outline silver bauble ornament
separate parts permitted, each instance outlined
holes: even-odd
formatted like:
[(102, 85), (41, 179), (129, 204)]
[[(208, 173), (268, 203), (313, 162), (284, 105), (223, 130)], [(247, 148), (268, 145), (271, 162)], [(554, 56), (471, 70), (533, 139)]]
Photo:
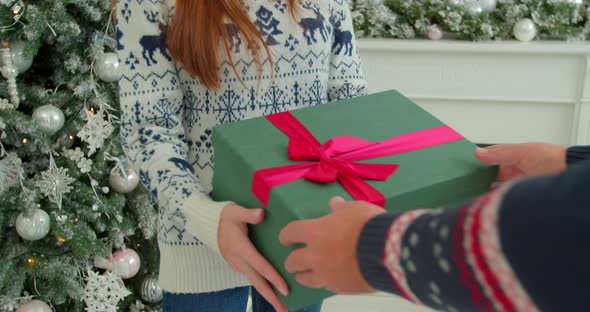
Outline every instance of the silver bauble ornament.
[(65, 123), (65, 117), (62, 111), (58, 108), (52, 105), (45, 105), (37, 108), (33, 113), (32, 118), (44, 133), (51, 135), (55, 134), (63, 128)]
[(514, 37), (523, 42), (527, 42), (533, 40), (537, 35), (537, 28), (535, 24), (532, 20), (528, 18), (524, 18), (519, 21), (514, 25), (513, 32)]
[(31, 300), (21, 305), (16, 311), (17, 312), (52, 312), (52, 311), (51, 307), (44, 302), (39, 300)]
[(443, 38), (444, 32), (442, 28), (438, 25), (434, 24), (427, 27), (427, 35), (430, 40), (439, 40)]
[(98, 77), (102, 80), (106, 82), (115, 82), (119, 80), (120, 74), (119, 69), (120, 65), (118, 55), (115, 53), (103, 53), (97, 60), (95, 66), (95, 72)]
[(469, 2), (465, 4), (465, 8), (470, 12), (473, 14), (480, 14), (485, 11), (484, 10), (482, 6), (479, 2), (475, 1), (471, 2)]
[(117, 272), (121, 277), (123, 279), (128, 279), (134, 277), (138, 273), (141, 266), (141, 261), (139, 256), (135, 250), (127, 248), (123, 248), (114, 252), (108, 260), (114, 265), (114, 267), (118, 268)]
[(481, 7), (484, 12), (491, 12), (495, 10), (497, 6), (497, 0), (477, 0), (479, 3)]
[(19, 214), (16, 220), (15, 226), (19, 236), (26, 240), (30, 241), (34, 241), (39, 240), (45, 237), (48, 233), (50, 229), (50, 219), (48, 214), (43, 210), (39, 209), (35, 209), (31, 215), (27, 215), (24, 213)]
[(33, 62), (33, 56), (29, 55), (24, 52), (25, 47), (25, 43), (22, 41), (10, 42), (10, 50), (13, 64), (17, 69), (20, 74), (25, 72), (32, 66)]
[(150, 303), (159, 303), (163, 298), (163, 291), (159, 285), (158, 276), (154, 274), (152, 274), (145, 277), (142, 282), (140, 287), (140, 295), (143, 300)]
[(139, 182), (139, 176), (134, 170), (130, 169), (127, 170), (127, 174), (125, 177), (122, 173), (119, 168), (114, 168), (110, 173), (109, 183), (114, 190), (120, 193), (129, 193), (133, 191), (138, 186)]

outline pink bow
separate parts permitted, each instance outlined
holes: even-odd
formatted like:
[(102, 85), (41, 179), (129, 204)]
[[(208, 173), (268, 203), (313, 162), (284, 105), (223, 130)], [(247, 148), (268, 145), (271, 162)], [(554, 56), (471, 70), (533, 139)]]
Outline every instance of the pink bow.
[(288, 149), (289, 159), (297, 161), (307, 161), (303, 163), (259, 170), (255, 172), (252, 185), (252, 191), (265, 207), (267, 206), (271, 188), (291, 182), (301, 178), (320, 183), (331, 183), (339, 181), (355, 200), (364, 200), (385, 208), (386, 197), (364, 180), (371, 180), (386, 181), (400, 166), (396, 164), (371, 164), (359, 163), (355, 161), (375, 158), (408, 152), (464, 139), (465, 138), (448, 126), (442, 126), (418, 131), (398, 136), (378, 142), (374, 142), (351, 136), (341, 136), (333, 138), (321, 144), (306, 127), (289, 112), (268, 115), (266, 118), (290, 138)]

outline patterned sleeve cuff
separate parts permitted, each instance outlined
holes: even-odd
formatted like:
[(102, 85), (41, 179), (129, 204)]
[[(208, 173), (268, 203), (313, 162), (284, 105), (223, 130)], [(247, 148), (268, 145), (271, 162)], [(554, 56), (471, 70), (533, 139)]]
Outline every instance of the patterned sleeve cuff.
[(589, 160), (590, 160), (590, 146), (574, 146), (569, 148), (568, 147), (566, 157), (568, 166), (582, 161)]
[(382, 262), (384, 255), (384, 249), (385, 243), (389, 229), (397, 216), (392, 214), (380, 214), (367, 222), (363, 228), (360, 235), (357, 247), (357, 257), (361, 273), (367, 282), (374, 288), (382, 291), (391, 292), (395, 292), (395, 287), (392, 281), (389, 273)]

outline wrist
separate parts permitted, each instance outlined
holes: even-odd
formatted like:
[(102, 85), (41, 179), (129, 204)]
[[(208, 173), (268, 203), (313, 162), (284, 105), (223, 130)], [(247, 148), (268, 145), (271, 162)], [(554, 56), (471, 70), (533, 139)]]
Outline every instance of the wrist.
[(386, 214), (380, 214), (368, 220), (362, 229), (357, 242), (356, 254), (361, 275), (370, 287), (374, 289), (389, 292), (394, 292), (395, 288), (391, 281), (391, 277), (387, 268), (383, 265), (382, 261), (384, 254), (384, 250), (385, 242), (387, 238), (387, 234), (397, 215), (385, 213)]

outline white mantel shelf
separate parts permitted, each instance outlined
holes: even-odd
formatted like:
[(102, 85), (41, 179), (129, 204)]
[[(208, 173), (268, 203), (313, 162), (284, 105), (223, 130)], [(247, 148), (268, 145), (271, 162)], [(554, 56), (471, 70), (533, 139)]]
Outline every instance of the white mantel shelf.
[(447, 40), (436, 41), (426, 40), (403, 40), (381, 39), (361, 39), (358, 45), (363, 50), (387, 51), (426, 52), (452, 52), (475, 53), (516, 53), (539, 54), (573, 55), (586, 54), (590, 54), (590, 43), (586, 42), (543, 41), (536, 41), (525, 43), (517, 41), (486, 41), (478, 42)]
[(371, 39), (361, 39), (358, 43), (371, 93), (395, 88), (477, 143), (514, 143), (528, 141), (542, 141), (560, 144), (590, 144), (590, 42), (539, 41), (526, 43), (515, 41), (495, 41), (487, 42)]

